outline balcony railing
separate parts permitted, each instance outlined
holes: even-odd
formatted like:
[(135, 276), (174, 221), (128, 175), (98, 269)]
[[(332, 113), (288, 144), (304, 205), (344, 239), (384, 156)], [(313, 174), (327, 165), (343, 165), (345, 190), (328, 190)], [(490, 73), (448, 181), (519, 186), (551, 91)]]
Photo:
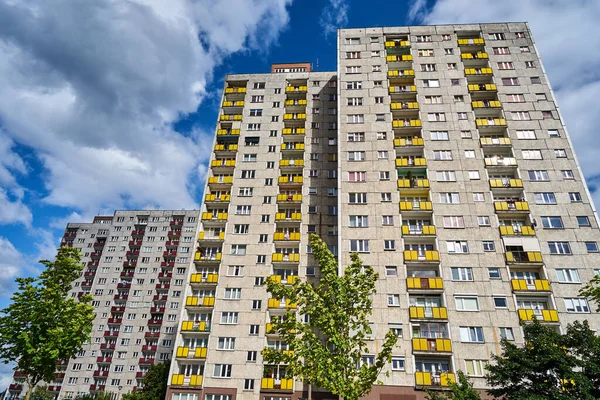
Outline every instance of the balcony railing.
[(513, 291), (550, 291), (550, 285), (548, 280), (544, 279), (536, 279), (531, 283), (524, 279), (512, 279), (511, 284)]
[(190, 283), (214, 283), (216, 284), (218, 282), (219, 274), (215, 273), (211, 273), (206, 275), (206, 277), (205, 278), (203, 274), (192, 274), (190, 279)]
[(498, 108), (502, 107), (500, 101), (493, 100), (491, 101), (472, 101), (472, 107), (475, 108)]
[(400, 205), (400, 211), (431, 211), (432, 209), (432, 202), (428, 201), (401, 201), (399, 207)]
[(458, 44), (459, 46), (478, 45), (484, 45), (486, 41), (482, 38), (466, 38), (464, 39), (458, 39)]
[(427, 164), (426, 158), (422, 157), (400, 157), (395, 160), (396, 167), (411, 167), (426, 166)]
[(489, 58), (487, 53), (485, 52), (479, 52), (475, 53), (463, 53), (462, 52), (461, 57), (463, 60), (478, 59), (487, 59)]
[(469, 84), (468, 87), (468, 91), (497, 91), (497, 86), (494, 84)]
[(272, 275), (267, 278), (277, 283), (289, 284), (290, 285), (294, 284), (294, 283), (300, 279), (297, 275), (288, 275), (287, 277), (283, 277), (279, 275)]
[(203, 382), (203, 375), (192, 375), (187, 377), (183, 374), (172, 374), (171, 384), (175, 386), (184, 386), (197, 387), (201, 387)]
[(418, 338), (412, 338), (412, 345), (413, 351), (424, 352), (452, 352), (452, 344), (450, 339), (438, 338), (440, 339)]
[(388, 70), (388, 77), (392, 77), (390, 78), (397, 77), (414, 77), (414, 70), (410, 69), (405, 69), (407, 70)]
[(492, 69), (490, 68), (466, 68), (465, 71), (465, 75), (492, 75), (493, 73)]
[(502, 126), (506, 126), (506, 120), (503, 118), (489, 118), (487, 119), (476, 119), (476, 126), (479, 127), (483, 127)]
[(528, 251), (530, 252), (522, 251), (507, 251), (505, 255), (508, 263), (543, 263), (541, 252), (535, 251)]
[(484, 137), (479, 139), (482, 146), (497, 145), (511, 145), (511, 139), (507, 137), (496, 137), (492, 138), (488, 137)]
[(215, 297), (200, 297), (188, 296), (186, 299), (186, 306), (195, 307), (214, 307), (215, 299)]
[(520, 226), (516, 228), (512, 226), (500, 226), (499, 228), (501, 236), (516, 236), (520, 235), (527, 236), (533, 236), (536, 234), (534, 229), (530, 226)]
[(446, 373), (434, 374), (430, 372), (415, 372), (415, 378), (416, 386), (440, 386), (445, 387), (450, 385), (450, 383), (456, 383), (455, 373)]
[(200, 322), (192, 321), (183, 321), (182, 320), (181, 331), (186, 332), (210, 332), (210, 324), (209, 324), (205, 321), (198, 321)]
[(272, 256), (272, 262), (285, 262), (298, 263), (300, 259), (300, 254), (296, 253), (285, 254), (281, 253), (273, 253)]
[(436, 229), (434, 225), (402, 225), (402, 235), (436, 235)]
[(217, 132), (217, 136), (239, 136), (240, 134), (240, 129), (218, 129)]
[[(430, 183), (428, 179), (414, 178), (416, 179), (399, 179), (397, 182), (397, 188), (430, 188)], [(424, 158), (413, 159), (413, 165), (419, 165), (424, 166)], [(397, 166), (407, 166), (405, 165), (398, 165), (398, 160), (404, 161), (405, 159), (396, 159)]]
[(489, 181), (491, 189), (492, 188), (521, 188), (523, 187), (523, 183), (521, 179), (513, 178), (502, 178), (498, 179), (490, 179)]
[(273, 237), (274, 241), (299, 241), (300, 239), (300, 232), (275, 232)]
[(284, 213), (276, 213), (275, 218), (276, 221), (301, 221), (302, 217), (302, 213), (296, 212), (294, 213), (288, 213), (290, 214)]
[(427, 250), (423, 253), (416, 250), (404, 250), (403, 254), (404, 256), (404, 261), (410, 261), (433, 262), (439, 262), (439, 252), (436, 250)]
[(409, 313), (410, 319), (443, 319), (443, 320), (447, 319), (447, 309), (444, 307), (431, 307), (413, 306), (409, 306)]
[(261, 389), (282, 390), (289, 391), (293, 391), (293, 387), (294, 381), (293, 379), (284, 379), (266, 378), (262, 378), (261, 383)]
[(440, 277), (430, 278), (408, 277), (406, 280), (407, 289), (424, 289), (439, 290), (443, 289), (443, 279)]
[(419, 108), (419, 103), (417, 102), (391, 102), (390, 107), (392, 111), (397, 110), (415, 110)]
[(484, 160), (486, 166), (515, 166), (517, 165), (516, 158), (512, 157), (503, 157), (493, 156), (491, 157), (486, 157)]
[(386, 57), (386, 61), (389, 62), (401, 62), (412, 61), (413, 59), (412, 55), (408, 54), (403, 54), (405, 55), (387, 55)]
[(519, 309), (518, 311), (519, 317), (521, 321), (532, 321), (534, 318), (541, 321), (548, 322), (559, 322), (558, 312), (556, 310), (538, 309)]
[(236, 152), (238, 149), (238, 144), (216, 144), (215, 147), (214, 151), (216, 152), (221, 151)]
[(424, 142), (423, 138), (398, 138), (394, 139), (394, 146), (397, 147), (406, 147), (423, 146)]
[(207, 348), (205, 347), (190, 348), (186, 347), (177, 347), (176, 358), (190, 358), (201, 359), (206, 358), (207, 354)]
[(277, 202), (301, 202), (302, 200), (302, 194), (278, 194), (277, 197)]
[(389, 89), (389, 93), (393, 94), (396, 93), (407, 93), (416, 92), (416, 86), (414, 85), (407, 85), (403, 86), (390, 86)]
[(230, 198), (231, 198), (230, 194), (221, 194), (219, 197), (215, 194), (207, 194), (205, 197), (205, 202), (230, 202)]
[(408, 47), (411, 45), (410, 41), (406, 40), (404, 41), (385, 41), (385, 46), (386, 48), (403, 47)]

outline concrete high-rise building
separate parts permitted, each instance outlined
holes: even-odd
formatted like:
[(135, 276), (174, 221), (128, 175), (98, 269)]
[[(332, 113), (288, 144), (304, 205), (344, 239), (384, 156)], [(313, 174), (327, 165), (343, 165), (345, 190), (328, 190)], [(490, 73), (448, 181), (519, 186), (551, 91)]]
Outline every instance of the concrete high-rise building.
[[(115, 260), (105, 262), (106, 250), (89, 263), (113, 265), (102, 282), (101, 270), (89, 271), (74, 292), (112, 288), (114, 293), (100, 293), (94, 338), (83, 357), (70, 361), (63, 377), (61, 397), (91, 388), (126, 392), (138, 384), (147, 364), (138, 359), (172, 359), (167, 400), (294, 400), (307, 397), (306, 387), (287, 373), (285, 365), (265, 365), (260, 352), (266, 346), (287, 351), (287, 345), (267, 329), (271, 317), (283, 314), (288, 304), (270, 299), (263, 283), (269, 276), (291, 285), (296, 279), (317, 281), (319, 271), (308, 245), (308, 233), (318, 233), (345, 266), (352, 251), (357, 253), (380, 274), (373, 302), (372, 333), (363, 362), (370, 363), (390, 328), (400, 337), (391, 362), (368, 398), (394, 400), (425, 398), (423, 388), (443, 388), (463, 369), (478, 388), (485, 389), (484, 368), (492, 353), (498, 353), (502, 337), (523, 344), (521, 322), (535, 318), (561, 332), (573, 321), (586, 318), (594, 329), (600, 329), (600, 320), (577, 291), (600, 270), (598, 218), (527, 23), (482, 24), (344, 29), (338, 31), (338, 72), (313, 72), (309, 63), (275, 64), (268, 74), (228, 75), (225, 85), (201, 211), (178, 212), (117, 212), (106, 227), (96, 224), (70, 224), (64, 237), (89, 245), (98, 241), (72, 229), (105, 230), (106, 247), (114, 236), (143, 252), (151, 236), (155, 237), (149, 267), (130, 264), (123, 241), (116, 249)], [(148, 221), (143, 241), (127, 229), (142, 230), (135, 221)], [(170, 224), (181, 224), (189, 235), (170, 236)], [(128, 298), (121, 298), (122, 276), (132, 282)], [(134, 300), (135, 283), (147, 300)], [(165, 233), (148, 234), (155, 215), (157, 229)], [(316, 400), (333, 397), (314, 389)]]

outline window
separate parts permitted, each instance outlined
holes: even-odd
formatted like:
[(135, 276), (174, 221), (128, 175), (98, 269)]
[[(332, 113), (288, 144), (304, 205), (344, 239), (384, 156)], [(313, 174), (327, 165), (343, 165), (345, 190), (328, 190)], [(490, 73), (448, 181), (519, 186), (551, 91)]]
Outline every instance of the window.
[(550, 251), (550, 254), (555, 254), (568, 255), (572, 254), (570, 246), (568, 242), (548, 242), (548, 246)]
[(552, 112), (553, 111), (542, 111), (542, 115), (543, 119), (552, 119), (554, 118)]
[(395, 240), (384, 240), (384, 251), (395, 251)]
[(560, 216), (542, 216), (541, 219), (543, 228), (546, 229), (560, 229), (564, 228), (562, 220)]
[(502, 84), (505, 86), (517, 86), (519, 85), (519, 81), (518, 78), (514, 77), (510, 78), (502, 78)]
[(238, 318), (238, 313), (236, 312), (222, 312), (221, 317), (221, 324), (237, 324)]
[(394, 224), (393, 216), (391, 215), (383, 215), (382, 218), (382, 225), (393, 226)]
[(436, 67), (435, 64), (421, 64), (420, 66), (421, 72), (432, 72), (436, 71)]
[(573, 180), (574, 178), (574, 174), (572, 170), (562, 170), (561, 172), (563, 179), (568, 180)]
[(366, 172), (362, 171), (352, 171), (348, 172), (348, 181), (351, 182), (362, 182), (366, 181)]
[(387, 297), (387, 302), (388, 306), (399, 306), (400, 304), (399, 295), (397, 294), (388, 294)]
[(363, 98), (361, 97), (349, 97), (348, 100), (347, 105), (350, 106), (362, 106), (363, 104)]
[(566, 298), (564, 299), (566, 310), (567, 312), (582, 313), (588, 313), (590, 312), (587, 300), (583, 298)]
[(451, 267), (452, 280), (455, 281), (473, 281), (472, 268), (468, 267), (453, 267), (452, 269)]
[(250, 116), (262, 116), (263, 112), (263, 110), (261, 109), (251, 109), (250, 112)]
[[(462, 95), (455, 95), (454, 98), (454, 102), (464, 102), (464, 96)], [(467, 119), (466, 116), (465, 119)]]
[(230, 364), (215, 364), (213, 377), (218, 378), (229, 378), (231, 377), (231, 373), (232, 365)]
[(461, 342), (484, 343), (484, 338), (483, 331), (482, 327), (460, 327), (460, 334)]
[(543, 101), (547, 100), (547, 97), (545, 93), (536, 93), (535, 96), (537, 101)]
[(247, 130), (250, 131), (259, 131), (260, 129), (261, 124), (259, 123), (251, 123), (247, 125)]
[(360, 81), (348, 81), (346, 84), (346, 88), (350, 90), (362, 89), (362, 82)]
[(353, 132), (355, 133), (348, 133), (347, 140), (349, 142), (364, 142), (365, 140), (365, 134), (363, 133)]
[(358, 51), (355, 51), (351, 52), (346, 52), (346, 59), (360, 59), (360, 52)]
[(485, 371), (485, 368), (487, 361), (483, 360), (471, 360), (465, 359), (465, 364), (466, 374), (469, 376), (473, 376), (480, 377), (484, 376)]
[(495, 243), (492, 241), (483, 241), (482, 243), (484, 252), (494, 252), (495, 250)]
[(520, 49), (521, 53), (528, 53), (530, 52), (530, 48), (527, 46), (520, 46)]
[(447, 204), (456, 204), (460, 203), (459, 194), (457, 193), (440, 193), (439, 195), (440, 199), (440, 203)]
[(233, 244), (231, 247), (231, 249), (230, 254), (235, 255), (245, 255), (246, 253), (246, 245), (244, 244)]
[(493, 54), (497, 55), (501, 55), (510, 54), (509, 49), (508, 47), (493, 47)]
[(387, 140), (387, 133), (385, 132), (377, 132), (376, 136), (377, 140)]
[(264, 96), (262, 95), (253, 95), (255, 96), (251, 96), (251, 103), (263, 103), (264, 101)]
[(397, 276), (397, 267), (395, 266), (385, 266), (386, 276)]
[(254, 379), (244, 379), (244, 390), (254, 391)]
[(434, 54), (433, 49), (419, 49), (417, 52), (419, 57), (432, 57)]
[(368, 227), (368, 216), (364, 215), (350, 215), (349, 218), (349, 227)]
[(376, 114), (376, 121), (385, 121), (385, 114)]
[(467, 113), (463, 112), (459, 112), (458, 114), (457, 112), (457, 119), (460, 120), (467, 120), (468, 118)]
[(525, 99), (523, 94), (508, 94), (506, 97), (506, 101), (509, 103), (521, 103), (525, 102)]
[(350, 45), (355, 45), (360, 44), (360, 38), (345, 38), (345, 44)]
[(457, 68), (457, 64), (455, 63), (447, 63), (447, 69), (450, 70), (456, 70)]
[(514, 341), (514, 336), (513, 329), (510, 327), (500, 327), (499, 329), (500, 337), (501, 339), (505, 339), (510, 341)]
[(349, 204), (366, 204), (367, 202), (367, 193), (349, 193)]
[(234, 227), (234, 234), (248, 234), (249, 228), (249, 224), (235, 224)]
[(454, 49), (452, 48), (444, 48), (444, 54), (447, 55), (453, 55), (454, 53)]
[(556, 199), (554, 193), (548, 192), (545, 192), (541, 193), (534, 193), (534, 197), (536, 204), (556, 204)]
[(489, 33), (489, 39), (492, 40), (505, 40), (505, 34), (503, 33)]
[(425, 103), (428, 104), (442, 104), (442, 96), (436, 95), (432, 96), (425, 96)]
[(464, 224), (463, 217), (461, 216), (444, 216), (443, 219), (443, 224), (444, 228), (464, 228)]
[(536, 139), (536, 135), (534, 131), (532, 130), (518, 130), (516, 131), (517, 137), (517, 139), (524, 140), (532, 140)]
[(475, 158), (475, 151), (473, 150), (465, 150), (464, 153), (464, 157), (467, 158)]
[(562, 149), (555, 149), (554, 151), (556, 158), (565, 158), (567, 157), (566, 150)]
[(529, 172), (528, 170), (529, 179), (532, 181), (547, 181), (549, 180), (549, 176), (547, 171), (545, 170), (530, 170)]
[(349, 74), (353, 74), (360, 73), (361, 71), (361, 66), (346, 66), (346, 73)]
[(381, 66), (379, 65), (373, 65), (372, 68), (372, 72), (381, 72)]
[(534, 84), (541, 84), (542, 82), (541, 83), (541, 78), (539, 77), (531, 77), (531, 83)]
[(392, 356), (391, 367), (392, 371), (404, 371), (405, 369), (405, 359), (402, 357), (396, 357)]
[(511, 112), (511, 116), (512, 120), (532, 120), (528, 111), (518, 111), (516, 112)]
[(436, 180), (439, 182), (455, 182), (456, 180), (456, 175), (455, 171), (436, 171)]
[(347, 115), (347, 123), (353, 124), (356, 123), (364, 123), (364, 115), (362, 114), (349, 114), (351, 115)]
[(426, 79), (424, 80), (423, 81), (423, 87), (428, 88), (438, 88), (440, 87), (440, 83), (439, 80), (435, 79)]
[(595, 253), (599, 252), (598, 246), (597, 242), (585, 242), (585, 245), (588, 253)]
[(513, 70), (514, 68), (514, 64), (511, 62), (498, 62), (497, 65), (499, 70)]
[(478, 180), (480, 179), (480, 175), (479, 171), (468, 171), (468, 175), (470, 180)]
[(488, 216), (479, 216), (477, 217), (478, 225), (481, 226), (490, 226), (490, 220)]
[(391, 193), (387, 192), (385, 192), (380, 194), (380, 201), (383, 202), (391, 202)]
[(449, 140), (448, 131), (432, 131), (430, 132), (431, 136), (431, 140), (434, 141), (445, 141)]
[(384, 100), (383, 100), (384, 98), (382, 96), (378, 96), (374, 98), (375, 100), (375, 104), (383, 104)]
[(457, 311), (478, 311), (479, 309), (478, 302), (478, 298), (475, 296), (455, 296), (455, 300), (456, 306)]
[(582, 198), (579, 192), (569, 192), (569, 198), (571, 202), (582, 202)]
[(218, 344), (217, 349), (220, 350), (234, 350), (235, 348), (235, 337), (219, 337), (218, 340)]
[(577, 216), (577, 220), (579, 227), (590, 227), (591, 225), (588, 217), (586, 216)]
[(240, 299), (241, 297), (241, 288), (226, 288), (224, 294), (224, 299), (230, 299), (228, 300), (236, 299)]
[(369, 240), (350, 240), (350, 251), (353, 252), (369, 252)]
[(472, 132), (470, 131), (461, 131), (461, 138), (464, 139), (468, 139), (472, 138)]
[(446, 242), (447, 248), (447, 252), (450, 254), (465, 254), (469, 253), (467, 241), (448, 241)]
[(540, 150), (522, 150), (522, 155), (523, 159), (540, 160), (543, 158)]
[(581, 283), (580, 278), (577, 269), (556, 269), (557, 278), (559, 282), (564, 283)]
[(377, 51), (371, 51), (371, 57), (379, 57), (380, 55), (380, 51), (376, 50)]
[(365, 154), (367, 154), (363, 151), (351, 151), (349, 152), (348, 153), (348, 161), (365, 161)]
[(434, 150), (433, 152), (433, 156), (434, 160), (452, 160), (452, 154), (450, 150)]
[(262, 301), (260, 300), (252, 300), (252, 310), (260, 310), (262, 306)]
[(432, 42), (432, 39), (431, 35), (418, 35), (415, 37), (417, 43), (428, 42)]
[(490, 267), (492, 268), (488, 268), (488, 275), (490, 279), (501, 279), (501, 276), (500, 269), (495, 267)]

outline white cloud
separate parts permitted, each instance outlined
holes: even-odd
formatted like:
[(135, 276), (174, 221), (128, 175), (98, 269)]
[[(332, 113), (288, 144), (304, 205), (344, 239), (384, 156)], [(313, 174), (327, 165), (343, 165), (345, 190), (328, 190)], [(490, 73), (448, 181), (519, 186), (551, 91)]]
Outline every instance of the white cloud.
[(14, 287), (14, 279), (20, 274), (23, 261), (23, 257), (9, 240), (0, 236), (0, 296), (6, 296), (12, 294)]
[(23, 204), (21, 194), (19, 190), (10, 193), (0, 187), (0, 224), (14, 224), (21, 223), (26, 226), (30, 226), (33, 217), (29, 207)]
[[(414, 12), (419, 22), (427, 24), (496, 22), (511, 21), (524, 21), (529, 23), (535, 41), (556, 96), (584, 173), (590, 182), (600, 179), (600, 135), (595, 131), (600, 121), (600, 105), (595, 98), (600, 89), (600, 52), (596, 51), (600, 46), (600, 35), (596, 34), (597, 30), (597, 23), (600, 18), (600, 2), (585, 0), (532, 0), (528, 1), (516, 0), (506, 0), (502, 1), (486, 0), (475, 2), (468, 0), (439, 0), (429, 8), (419, 0)], [(600, 195), (597, 191), (594, 195), (596, 204), (600, 204)]]
[(348, 22), (348, 13), (349, 5), (347, 0), (329, 0), (327, 5), (323, 8), (319, 22), (325, 36), (336, 32), (338, 28), (344, 28)]
[(50, 204), (75, 209), (79, 214), (88, 215), (113, 209), (151, 206), (165, 208), (194, 208), (198, 186), (198, 166), (205, 162), (210, 152), (211, 135), (195, 134), (187, 138), (172, 130), (171, 124), (185, 114), (196, 110), (202, 100), (216, 65), (234, 52), (265, 48), (275, 42), (279, 33), (288, 23), (287, 7), (292, 0), (170, 0), (139, 0), (124, 2), (109, 0), (61, 0), (50, 3), (40, 0), (26, 2), (3, 0), (0, 5), (0, 121), (8, 138), (0, 136), (0, 155), (9, 154), (13, 158), (0, 160), (0, 185), (14, 184), (16, 173), (26, 173), (25, 163), (10, 151), (12, 141), (31, 147), (47, 169), (42, 177), (49, 193), (44, 201)]

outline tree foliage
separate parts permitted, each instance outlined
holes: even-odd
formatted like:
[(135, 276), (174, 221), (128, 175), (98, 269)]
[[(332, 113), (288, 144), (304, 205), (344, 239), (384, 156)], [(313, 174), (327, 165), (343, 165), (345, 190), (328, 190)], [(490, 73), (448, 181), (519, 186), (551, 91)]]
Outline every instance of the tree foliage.
[(591, 331), (587, 322), (576, 322), (568, 327), (564, 336), (550, 328), (535, 321), (533, 323), (524, 325), (525, 345), (520, 347), (506, 340), (502, 341), (502, 355), (492, 355), (493, 363), (488, 366), (487, 382), (493, 388), (487, 391), (492, 395), (512, 400), (556, 399), (560, 400), (593, 399), (600, 398), (600, 338)]
[(589, 302), (595, 303), (596, 307), (596, 312), (600, 312), (600, 275), (597, 275), (592, 279), (580, 290), (579, 294), (587, 298)]
[(478, 391), (474, 389), (472, 384), (464, 372), (459, 370), (457, 372), (458, 382), (449, 384), (449, 391), (434, 391), (426, 388), (427, 393), (426, 400), (480, 400), (480, 395)]
[(81, 394), (76, 397), (75, 396), (75, 400), (112, 400), (115, 395), (114, 393), (110, 392), (96, 392), (98, 393), (93, 393)]
[(29, 400), (33, 390), (40, 381), (53, 382), (57, 361), (74, 357), (81, 348), (82, 344), (89, 340), (94, 318), (94, 308), (89, 304), (93, 298), (88, 294), (77, 299), (67, 297), (73, 282), (79, 277), (84, 267), (80, 264), (80, 252), (76, 249), (62, 246), (59, 250), (55, 261), (41, 260), (46, 269), (37, 278), (17, 278), (18, 288), (11, 298), (12, 302), (8, 307), (0, 311), (0, 359), (5, 363), (17, 361), (17, 369), (27, 374), (27, 393), (25, 398)]
[[(352, 254), (350, 265), (346, 267), (342, 274), (338, 274), (338, 265), (334, 255), (329, 251), (325, 243), (316, 235), (311, 235), (309, 241), (321, 273), (320, 282), (315, 285), (305, 282), (296, 281), (293, 285), (285, 285), (269, 278), (266, 288), (273, 298), (297, 304), (298, 315), (295, 309), (288, 309), (283, 318), (271, 317), (272, 329), (294, 351), (286, 352), (265, 348), (262, 353), (266, 362), (273, 364), (285, 363), (288, 372), (297, 379), (327, 390), (347, 400), (354, 400), (367, 395), (385, 364), (390, 362), (393, 348), (398, 337), (391, 331), (387, 334), (374, 363), (370, 366), (361, 363), (362, 355), (368, 352), (365, 338), (371, 331), (368, 318), (372, 311), (372, 302), (371, 297), (375, 292), (375, 286), (378, 276), (370, 266), (364, 266), (357, 254)], [(309, 319), (307, 323), (302, 322), (296, 315), (305, 316)]]
[(170, 361), (165, 361), (165, 362), (157, 364), (151, 366), (148, 372), (142, 381), (142, 385), (141, 389), (135, 392), (124, 394), (122, 398), (124, 400), (164, 400), (166, 395), (167, 386), (170, 367)]
[(41, 385), (36, 387), (35, 388), (32, 392), (31, 396), (31, 400), (54, 400), (57, 396), (49, 391), (48, 392), (48, 387), (45, 385)]

